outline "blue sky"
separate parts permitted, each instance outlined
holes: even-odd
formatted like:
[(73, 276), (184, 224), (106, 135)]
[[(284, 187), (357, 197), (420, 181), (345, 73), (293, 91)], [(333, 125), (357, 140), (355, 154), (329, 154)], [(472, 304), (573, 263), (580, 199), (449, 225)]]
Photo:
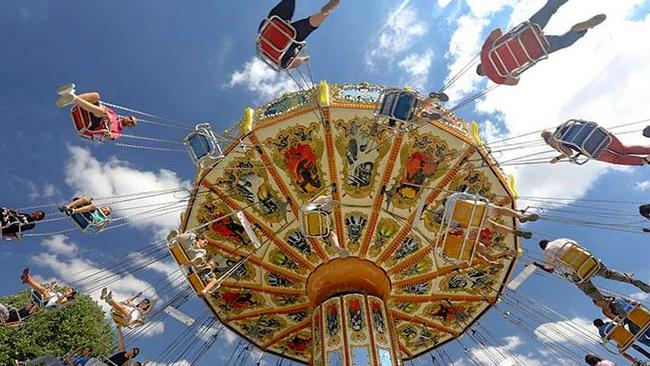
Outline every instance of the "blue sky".
[[(71, 129), (68, 112), (54, 107), (56, 86), (74, 80), (80, 90), (100, 90), (107, 101), (193, 123), (208, 121), (219, 131), (239, 119), (246, 106), (261, 104), (292, 85), (285, 78), (260, 68), (254, 57), (254, 42), (257, 26), (274, 2), (194, 0), (191, 5), (178, 1), (83, 1), (11, 0), (4, 3), (0, 12), (0, 125), (4, 183), (0, 195), (1, 206), (23, 207), (61, 202), (79, 191), (116, 194), (177, 186), (191, 181), (195, 171), (185, 153), (155, 152), (118, 147), (112, 144), (92, 145), (78, 139)], [(641, 0), (610, 1), (571, 0), (548, 27), (549, 33), (562, 32), (575, 23), (603, 10), (611, 18), (570, 49), (560, 52), (528, 72), (516, 88), (501, 88), (458, 112), (462, 118), (478, 121), (487, 140), (517, 135), (555, 125), (573, 116), (598, 121), (606, 127), (650, 117), (650, 63), (646, 61), (650, 46), (634, 41), (650, 37), (650, 2)], [(437, 89), (477, 51), (481, 40), (494, 26), (506, 27), (524, 20), (544, 3), (540, 0), (395, 1), (366, 2), (343, 0), (341, 6), (308, 41), (314, 78), (337, 82), (368, 81), (388, 85), (411, 85), (426, 91)], [(35, 237), (18, 242), (5, 242), (0, 257), (1, 294), (9, 294), (20, 290), (19, 271), (28, 264), (44, 278), (63, 278), (74, 269), (105, 266), (114, 259), (158, 240), (161, 231), (176, 219), (177, 214), (148, 224), (138, 224), (92, 237), (75, 232), (53, 238)], [(615, 169), (596, 163), (585, 166), (535, 166), (513, 167), (522, 195), (636, 202), (649, 201), (650, 168)], [(530, 229), (556, 237), (572, 237), (587, 246), (609, 266), (636, 273), (639, 278), (650, 281), (646, 236), (542, 221)], [(579, 291), (557, 279), (535, 276), (520, 289), (569, 318), (592, 319), (600, 314)], [(546, 365), (554, 362), (541, 346), (494, 311), (481, 323), (492, 332), (494, 345), (527, 358), (531, 364)], [(146, 359), (154, 361), (184, 328), (168, 317), (157, 330), (137, 341)], [(125, 293), (144, 283), (160, 288), (172, 267), (163, 265), (156, 269), (142, 271), (120, 283)], [(451, 105), (485, 85), (469, 73), (450, 90)], [(232, 337), (222, 337), (198, 365), (213, 365), (237, 343)], [(144, 125), (137, 128), (137, 135), (180, 140), (183, 136), (176, 130)], [(321, 3), (298, 1), (297, 18), (319, 9)], [(205, 310), (202, 303), (193, 299), (181, 309), (196, 318)], [(45, 224), (39, 232), (55, 231), (66, 227), (61, 221)], [(532, 256), (539, 257), (535, 239), (523, 244)], [(607, 283), (607, 287), (630, 295), (636, 289)], [(454, 361), (464, 356), (455, 343), (448, 348)], [(609, 206), (633, 215), (636, 204)], [(634, 134), (625, 136), (624, 142), (644, 142)], [(426, 356), (418, 364), (430, 364)]]

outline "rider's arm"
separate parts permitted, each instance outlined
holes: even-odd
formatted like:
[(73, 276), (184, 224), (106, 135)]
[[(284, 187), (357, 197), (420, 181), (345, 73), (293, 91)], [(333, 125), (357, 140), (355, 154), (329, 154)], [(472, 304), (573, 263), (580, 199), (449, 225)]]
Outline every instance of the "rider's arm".
[(127, 300), (126, 301), (130, 303), (132, 302), (142, 295), (142, 292), (139, 292), (132, 297)]
[(541, 269), (549, 273), (553, 273), (554, 271), (554, 267), (548, 268), (543, 264), (541, 264), (537, 262), (533, 262), (532, 264)]

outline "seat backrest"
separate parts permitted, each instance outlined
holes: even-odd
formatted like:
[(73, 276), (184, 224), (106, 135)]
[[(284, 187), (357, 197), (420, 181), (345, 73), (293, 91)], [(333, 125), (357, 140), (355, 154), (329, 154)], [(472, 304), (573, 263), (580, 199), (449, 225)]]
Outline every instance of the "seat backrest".
[(625, 352), (631, 345), (634, 341), (635, 336), (621, 324), (617, 324), (613, 329), (607, 338), (612, 341), (617, 345), (620, 352)]
[(641, 329), (640, 333), (644, 334), (646, 329), (650, 327), (650, 313), (647, 308), (641, 305), (638, 305), (628, 314), (627, 319), (636, 325)]
[(457, 200), (455, 203), (452, 214), (452, 221), (458, 223), (460, 227), (466, 228), (471, 227), (477, 227), (481, 225), (487, 212), (487, 206), (485, 202), (466, 200)]
[(120, 314), (116, 313), (113, 309), (111, 312), (111, 316), (116, 325), (123, 327), (128, 327), (129, 325), (128, 320)]
[(442, 254), (444, 258), (467, 262), (471, 260), (475, 245), (475, 240), (469, 239), (465, 240), (465, 236), (460, 236), (448, 234), (445, 240), (442, 247)]
[(573, 243), (568, 243), (564, 245), (569, 245), (569, 248), (560, 259), (561, 262), (572, 270), (574, 274), (578, 276), (580, 280), (585, 280), (593, 276), (600, 266), (599, 262), (587, 251)]
[(603, 128), (598, 127), (593, 129), (591, 133), (582, 144), (584, 151), (592, 157), (596, 158), (600, 156), (602, 152), (606, 149), (609, 144), (611, 143), (612, 139), (611, 135)]
[(489, 58), (501, 76), (513, 75), (517, 75), (538, 61), (546, 57), (549, 45), (540, 28), (536, 24), (528, 23), (524, 23), (505, 34), (496, 41), (489, 55)]
[(282, 19), (276, 16), (273, 16), (265, 22), (260, 31), (258, 38), (258, 46), (261, 52), (274, 62), (279, 65), (284, 54), (295, 41), (296, 33), (295, 29), (289, 24)]
[(174, 243), (169, 246), (170, 251), (172, 255), (176, 261), (180, 266), (187, 266), (190, 262), (189, 258), (180, 244), (181, 243)]
[(188, 276), (188, 280), (190, 283), (195, 292), (199, 293), (205, 289), (205, 285), (201, 279), (196, 272), (191, 272)]
[(92, 137), (87, 133), (92, 123), (90, 113), (84, 109), (78, 106), (74, 106), (71, 110), (71, 115), (74, 127), (81, 137), (91, 139)]

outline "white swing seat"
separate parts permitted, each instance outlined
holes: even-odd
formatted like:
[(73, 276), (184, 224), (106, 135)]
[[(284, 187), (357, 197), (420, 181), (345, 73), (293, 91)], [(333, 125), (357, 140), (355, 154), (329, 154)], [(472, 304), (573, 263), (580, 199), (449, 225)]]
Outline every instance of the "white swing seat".
[[(453, 205), (446, 205), (444, 215), (437, 235), (436, 246), (440, 248), (442, 258), (449, 262), (456, 264), (473, 264), (480, 238), (480, 233), (488, 216), (489, 201), (486, 199), (477, 195), (472, 195), (472, 199), (459, 199), (455, 201)], [(471, 233), (475, 233), (476, 237), (472, 238)]]
[(587, 281), (597, 273), (601, 267), (600, 262), (589, 252), (575, 243), (573, 242), (568, 242), (563, 245), (568, 246), (568, 250), (557, 260), (564, 265), (564, 267), (570, 271), (568, 274), (578, 285)]
[(78, 213), (69, 216), (72, 220), (78, 227), (82, 232), (86, 233), (95, 234), (99, 233), (104, 230), (106, 226), (110, 224), (110, 220), (98, 207), (97, 211), (101, 217), (101, 222), (97, 223), (93, 222), (92, 217), (90, 213)]
[(111, 310), (110, 314), (112, 318), (116, 325), (123, 328), (134, 329), (140, 326), (144, 325), (144, 320), (142, 317), (136, 321), (132, 321), (129, 316), (125, 316), (116, 312), (115, 310)]
[(328, 196), (320, 196), (307, 203), (302, 207), (300, 219), (303, 233), (305, 237), (312, 238), (318, 238), (322, 239), (327, 238), (332, 230), (332, 213), (336, 204), (337, 203)]
[(592, 122), (572, 119), (559, 126), (554, 133), (554, 139), (578, 153), (569, 159), (570, 161), (581, 166), (592, 159), (597, 159), (612, 141), (612, 135), (605, 129)]
[[(25, 223), (12, 212), (8, 210), (7, 214), (7, 218), (6, 222), (0, 221), (0, 237), (5, 240), (18, 240), (22, 239), (23, 234), (22, 227)], [(4, 229), (9, 227), (17, 224), (18, 230), (16, 233), (4, 233)]]
[[(297, 56), (303, 51), (306, 43), (296, 41), (296, 37), (297, 33), (294, 27), (281, 18), (275, 15), (267, 18), (260, 29), (257, 40), (257, 52), (259, 57), (266, 63), (276, 71), (286, 70)], [(289, 49), (295, 45), (297, 50), (295, 55), (283, 66), (282, 61)]]
[(224, 157), (218, 140), (209, 123), (204, 123), (196, 126), (194, 131), (187, 136), (184, 140), (185, 145), (195, 165), (199, 168), (206, 160), (211, 159), (216, 160)]
[(390, 127), (402, 130), (410, 130), (420, 110), (422, 100), (416, 92), (403, 89), (392, 88), (390, 89), (385, 89), (380, 96), (379, 100), (378, 107), (375, 111), (375, 117), (386, 124)]
[(542, 29), (537, 24), (529, 22), (524, 22), (499, 38), (494, 44), (488, 52), (487, 57), (493, 68), (499, 76), (503, 78), (510, 77), (517, 77), (540, 61), (546, 59), (548, 55), (549, 44), (543, 33)]

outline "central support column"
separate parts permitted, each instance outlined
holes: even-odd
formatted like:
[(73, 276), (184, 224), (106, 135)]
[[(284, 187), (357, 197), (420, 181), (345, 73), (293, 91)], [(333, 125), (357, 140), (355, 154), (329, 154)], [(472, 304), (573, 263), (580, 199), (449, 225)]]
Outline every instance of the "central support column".
[(314, 309), (312, 317), (313, 351), (312, 366), (350, 366), (357, 365), (388, 366), (400, 366), (401, 362), (396, 334), (385, 301), (390, 294), (390, 280), (383, 270), (370, 261), (350, 257), (336, 259), (320, 266), (309, 276), (307, 288), (307, 294)]

